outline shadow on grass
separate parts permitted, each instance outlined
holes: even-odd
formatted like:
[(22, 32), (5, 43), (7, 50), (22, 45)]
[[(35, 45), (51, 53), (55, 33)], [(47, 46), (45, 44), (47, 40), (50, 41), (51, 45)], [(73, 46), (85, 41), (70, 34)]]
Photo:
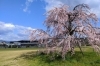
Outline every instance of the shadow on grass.
[(33, 52), (29, 52), (25, 53), (18, 57), (21, 58), (29, 60), (34, 60), (35, 61), (36, 60), (40, 62), (38, 63), (48, 63), (46, 64), (57, 62), (62, 62), (67, 63), (65, 62), (74, 63), (79, 63), (90, 64), (90, 66), (95, 66), (93, 65), (98, 66), (100, 65), (100, 56), (97, 56), (96, 53), (92, 52), (84, 52), (84, 57), (79, 51), (75, 52), (75, 53), (72, 57), (69, 52), (68, 54), (67, 52), (66, 59), (64, 62), (63, 60), (61, 56), (62, 55), (54, 54), (54, 56), (51, 55), (53, 54), (46, 55), (48, 54), (43, 53)]
[(24, 53), (22, 54), (18, 57), (16, 58), (22, 58), (30, 60), (37, 56), (36, 54), (38, 54), (36, 52), (32, 51), (30, 52)]

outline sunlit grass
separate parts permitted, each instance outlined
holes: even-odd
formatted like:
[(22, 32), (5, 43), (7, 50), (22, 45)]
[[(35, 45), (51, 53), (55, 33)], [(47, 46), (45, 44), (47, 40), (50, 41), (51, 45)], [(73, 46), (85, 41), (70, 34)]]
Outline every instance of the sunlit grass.
[(84, 47), (82, 48), (84, 55), (84, 56), (81, 54), (79, 48), (75, 48), (76, 53), (74, 54), (76, 55), (70, 56), (69, 53), (66, 57), (66, 59), (64, 62), (63, 60), (59, 58), (56, 60), (49, 60), (49, 56), (45, 55), (35, 55), (35, 54), (38, 49), (36, 48), (32, 49), (34, 48), (21, 48), (15, 49), (17, 48), (10, 49), (12, 48), (8, 49), (10, 48), (4, 49), (0, 49), (0, 66), (100, 66), (100, 56), (97, 56), (95, 52), (92, 51), (94, 50), (90, 47)]
[[(12, 51), (14, 50), (10, 51), (12, 50), (8, 51), (10, 50), (6, 51), (8, 50), (4, 51), (6, 50), (2, 51), (0, 51), (0, 66), (20, 66), (19, 61), (22, 61), (20, 60), (19, 60), (14, 59), (24, 53), (30, 52), (31, 51), (35, 51), (33, 50), (18, 50)], [(24, 63), (23, 62), (23, 64), (24, 64)]]

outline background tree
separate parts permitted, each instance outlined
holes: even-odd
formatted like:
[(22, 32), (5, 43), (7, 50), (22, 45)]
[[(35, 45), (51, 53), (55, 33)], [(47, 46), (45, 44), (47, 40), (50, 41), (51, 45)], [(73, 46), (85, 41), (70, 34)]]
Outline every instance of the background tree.
[(65, 59), (65, 54), (66, 56), (67, 52), (71, 51), (72, 56), (74, 53), (74, 47), (77, 46), (81, 49), (81, 45), (83, 44), (84, 40), (80, 40), (82, 39), (80, 38), (87, 39), (89, 44), (93, 47), (96, 52), (99, 52), (100, 50), (99, 46), (97, 45), (99, 45), (99, 41), (100, 37), (98, 37), (96, 33), (96, 29), (93, 27), (96, 22), (97, 22), (97, 18), (95, 14), (90, 12), (89, 9), (90, 11), (90, 9), (87, 4), (80, 4), (76, 6), (72, 9), (74, 10), (69, 10), (68, 6), (66, 5), (62, 5), (59, 7), (55, 7), (55, 8), (51, 10), (46, 13), (46, 19), (44, 23), (47, 28), (47, 31), (43, 31), (42, 29), (39, 29), (32, 31), (31, 36), (31, 40), (40, 40), (38, 41), (42, 44), (45, 44), (47, 49), (45, 50), (47, 50), (47, 54), (51, 52), (55, 52), (55, 50), (59, 50), (59, 53), (61, 53), (62, 58)]

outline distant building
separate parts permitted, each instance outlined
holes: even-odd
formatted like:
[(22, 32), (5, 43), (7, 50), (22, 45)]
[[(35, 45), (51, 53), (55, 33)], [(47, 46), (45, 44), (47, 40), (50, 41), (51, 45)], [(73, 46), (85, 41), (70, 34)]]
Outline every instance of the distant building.
[(0, 48), (7, 48), (8, 47), (5, 41), (0, 41)]
[(28, 48), (29, 47), (39, 47), (39, 45), (38, 41), (32, 41), (32, 42), (29, 40), (21, 40), (19, 41), (10, 41), (9, 47), (11, 48), (14, 47), (20, 48), (24, 47)]

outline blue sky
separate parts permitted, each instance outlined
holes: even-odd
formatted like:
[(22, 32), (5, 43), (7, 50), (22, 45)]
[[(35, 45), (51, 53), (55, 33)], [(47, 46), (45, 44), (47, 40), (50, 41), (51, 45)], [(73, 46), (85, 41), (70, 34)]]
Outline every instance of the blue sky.
[[(43, 23), (45, 19), (45, 15), (43, 14), (54, 7), (59, 7), (59, 4), (66, 4), (70, 6), (71, 8), (75, 6), (76, 5), (80, 4), (85, 3), (89, 5), (91, 9), (91, 13), (92, 12), (96, 14), (99, 19), (100, 17), (100, 0), (0, 0), (0, 40), (20, 40), (29, 39), (28, 33), (27, 32), (31, 30), (38, 29), (42, 29), (46, 30), (45, 25), (44, 27)], [(100, 26), (99, 22), (97, 25), (98, 26)]]
[[(34, 1), (30, 2), (26, 0), (0, 0), (0, 21), (13, 23), (14, 24), (25, 26), (29, 26), (33, 28), (41, 28), (42, 27), (43, 28), (42, 22), (44, 21), (45, 16), (42, 15), (45, 13), (45, 8), (44, 10), (45, 3), (44, 3), (41, 1), (36, 1), (32, 2)], [(27, 8), (29, 8), (25, 11), (24, 11), (26, 7)], [(26, 4), (27, 2), (29, 5), (28, 7)]]

